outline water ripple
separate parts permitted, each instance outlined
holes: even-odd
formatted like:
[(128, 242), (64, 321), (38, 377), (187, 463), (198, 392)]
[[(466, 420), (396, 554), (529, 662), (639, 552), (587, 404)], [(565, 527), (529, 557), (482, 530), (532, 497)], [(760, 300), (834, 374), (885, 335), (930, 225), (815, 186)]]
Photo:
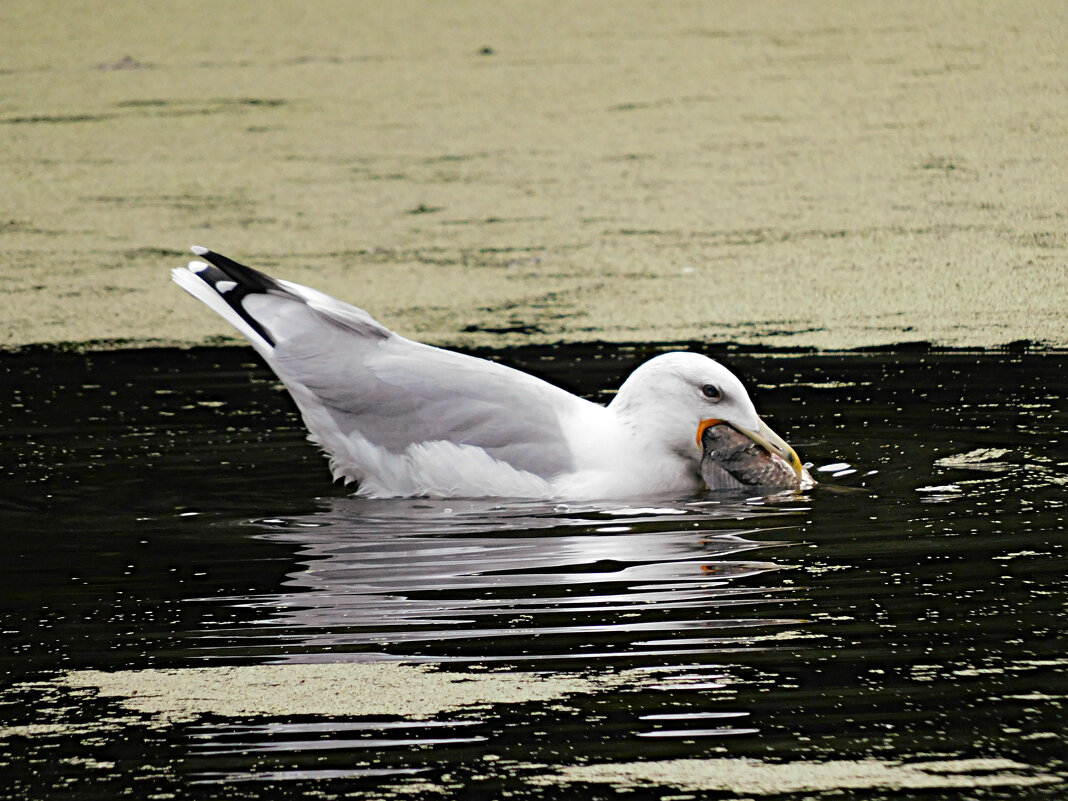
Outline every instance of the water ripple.
[[(225, 626), (201, 631), (199, 642), (206, 658), (235, 650), (280, 661), (317, 661), (327, 654), (336, 659), (399, 657), (464, 659), (483, 642), (493, 642), (498, 657), (529, 658), (589, 656), (591, 649), (634, 654), (660, 648), (670, 652), (683, 644), (696, 653), (736, 641), (734, 629), (757, 630), (798, 622), (756, 610), (787, 604), (792, 588), (759, 584), (761, 578), (787, 566), (746, 555), (782, 545), (804, 506), (751, 503), (749, 498), (728, 502), (638, 506), (517, 504), (411, 501), (387, 503), (334, 498), (312, 515), (254, 520), (260, 538), (296, 546), (299, 569), (287, 575), (282, 593), (231, 597), (223, 601), (252, 611), (258, 619), (239, 628)], [(753, 535), (773, 530), (777, 539), (761, 541)]]

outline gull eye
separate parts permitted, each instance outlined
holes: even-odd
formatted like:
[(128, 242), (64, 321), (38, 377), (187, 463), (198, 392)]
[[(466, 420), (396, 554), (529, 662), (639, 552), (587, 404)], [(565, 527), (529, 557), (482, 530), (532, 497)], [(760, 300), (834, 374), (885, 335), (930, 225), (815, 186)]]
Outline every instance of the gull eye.
[(702, 388), (702, 392), (705, 397), (714, 400), (719, 400), (723, 397), (721, 392), (714, 384), (705, 384)]

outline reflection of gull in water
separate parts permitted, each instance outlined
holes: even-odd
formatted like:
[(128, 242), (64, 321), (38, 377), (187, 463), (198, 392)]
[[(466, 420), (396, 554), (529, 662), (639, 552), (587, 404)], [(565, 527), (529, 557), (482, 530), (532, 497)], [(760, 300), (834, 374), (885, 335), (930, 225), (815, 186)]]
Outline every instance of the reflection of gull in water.
[(266, 655), (297, 661), (393, 657), (458, 658), (477, 653), (481, 659), (549, 652), (560, 658), (592, 655), (566, 644), (578, 637), (588, 646), (630, 653), (652, 633), (667, 637), (685, 631), (690, 635), (794, 621), (735, 616), (738, 607), (750, 610), (768, 601), (769, 588), (738, 583), (780, 568), (774, 563), (736, 558), (739, 554), (771, 545), (749, 538), (761, 528), (741, 528), (747, 517), (767, 528), (768, 517), (788, 523), (793, 510), (738, 505), (694, 505), (626, 510), (590, 507), (564, 509), (545, 504), (511, 504), (493, 509), (490, 503), (413, 501), (369, 502), (352, 498), (332, 500), (330, 509), (303, 517), (259, 521), (269, 539), (297, 544), (303, 569), (288, 576), (282, 593), (242, 601), (270, 616), (256, 627)]
[[(412, 342), (387, 329), (363, 311), (313, 289), (271, 277), (198, 246), (193, 252), (207, 260), (173, 271), (174, 280), (242, 332), (289, 389), (314, 440), (328, 452), (334, 477), (358, 483), (360, 494), (377, 497), (460, 497), (615, 498), (656, 495), (684, 496), (726, 480), (707, 453), (702, 467), (702, 434), (710, 427), (727, 426), (783, 470), (775, 474), (779, 487), (809, 486), (813, 482), (794, 451), (760, 419), (742, 383), (725, 367), (698, 353), (665, 353), (643, 364), (628, 378), (608, 407), (587, 401), (525, 373), (492, 362)], [(746, 460), (753, 453), (735, 449)]]

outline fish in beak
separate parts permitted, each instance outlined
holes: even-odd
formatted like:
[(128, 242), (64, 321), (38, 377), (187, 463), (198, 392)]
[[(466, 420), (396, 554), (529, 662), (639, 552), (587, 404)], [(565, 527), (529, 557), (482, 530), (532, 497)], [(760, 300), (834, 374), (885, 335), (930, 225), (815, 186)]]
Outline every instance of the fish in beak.
[(701, 475), (710, 489), (738, 488), (752, 486), (782, 489), (807, 489), (815, 485), (815, 481), (801, 462), (797, 454), (784, 440), (761, 420), (756, 430), (745, 429), (717, 419), (709, 419), (701, 421), (696, 438), (702, 450)]

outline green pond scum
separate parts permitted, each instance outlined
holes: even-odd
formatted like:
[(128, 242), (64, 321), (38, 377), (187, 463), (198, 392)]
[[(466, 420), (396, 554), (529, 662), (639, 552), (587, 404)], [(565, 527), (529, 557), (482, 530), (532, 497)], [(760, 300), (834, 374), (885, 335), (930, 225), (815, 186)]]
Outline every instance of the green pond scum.
[(1021, 339), (1068, 345), (1065, 208), (1068, 149), (1064, 148), (1067, 6), (1034, 0), (989, 9), (980, 1), (873, 3), (585, 3), (580, 14), (567, 3), (367, 3), (141, 2), (133, 4), (12, 0), (0, 8), (0, 184), (5, 202), (0, 213), (0, 346), (83, 340), (198, 344), (231, 331), (179, 300), (166, 275), (196, 243), (357, 304), (403, 335), (437, 344), (492, 346), (569, 341), (735, 341), (779, 347), (851, 348), (917, 341), (986, 348)]

